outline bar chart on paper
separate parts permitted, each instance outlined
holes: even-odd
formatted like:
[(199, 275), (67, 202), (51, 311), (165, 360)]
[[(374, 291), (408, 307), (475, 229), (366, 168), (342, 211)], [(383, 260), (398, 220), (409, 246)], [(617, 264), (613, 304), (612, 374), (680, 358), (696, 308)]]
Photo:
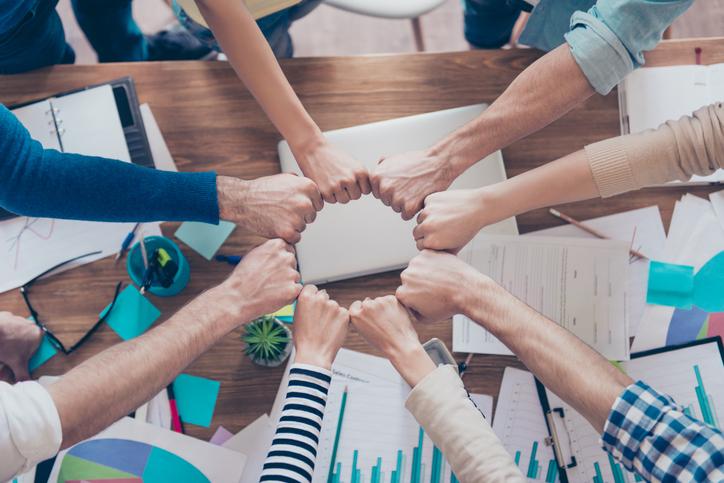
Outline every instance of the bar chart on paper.
[[(622, 363), (621, 367), (635, 380), (641, 380), (657, 391), (669, 395), (680, 405), (684, 407), (684, 412), (690, 416), (721, 429), (721, 416), (724, 411), (724, 365), (716, 342), (709, 342), (688, 347), (642, 356)], [(617, 483), (627, 483), (644, 480), (639, 476), (627, 471), (600, 447), (598, 434), (583, 417), (567, 406), (548, 390), (548, 396), (551, 407), (560, 406), (566, 408), (566, 424), (572, 444), (572, 448), (578, 462), (578, 466), (567, 471), (570, 482)]]
[(529, 372), (509, 367), (505, 370), (498, 401), (493, 428), (523, 474), (530, 480), (551, 483), (558, 481), (558, 468), (551, 448), (543, 443), (548, 434), (542, 409), (537, 393), (534, 376)]
[(334, 462), (329, 457), (334, 441), (334, 434), (341, 403), (340, 397), (330, 392), (320, 444), (320, 458), (314, 476), (314, 482), (355, 483), (453, 483), (457, 482), (440, 450), (434, 446), (423, 430), (404, 407), (404, 401), (407, 395), (407, 388), (398, 385), (380, 386), (354, 385), (348, 389), (348, 394), (338, 448)]

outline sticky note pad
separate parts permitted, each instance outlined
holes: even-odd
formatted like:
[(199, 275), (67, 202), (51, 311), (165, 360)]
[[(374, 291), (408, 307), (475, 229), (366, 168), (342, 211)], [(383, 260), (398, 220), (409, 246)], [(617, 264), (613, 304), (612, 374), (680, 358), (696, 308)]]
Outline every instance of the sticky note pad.
[(649, 277), (647, 295), (647, 303), (652, 304), (672, 306), (684, 309), (690, 309), (693, 301), (694, 277), (694, 269), (690, 266), (672, 264), (651, 260), (649, 268)]
[[(119, 294), (114, 306), (105, 321), (123, 340), (127, 340), (137, 337), (146, 331), (160, 315), (160, 311), (133, 286), (129, 285)], [(100, 314), (101, 317), (110, 309), (110, 303)]]
[(205, 427), (209, 427), (211, 423), (213, 416), (220, 386), (220, 382), (186, 374), (180, 374), (173, 383), (173, 388), (179, 413), (183, 422), (194, 424)]
[(197, 222), (183, 222), (175, 233), (176, 237), (208, 260), (212, 259), (218, 250), (237, 225), (222, 220), (219, 225), (215, 225)]
[(222, 445), (232, 437), (233, 437), (233, 433), (232, 433), (227, 430), (222, 426), (219, 426), (216, 431), (212, 437), (209, 441), (211, 443), (220, 446)]
[(51, 358), (56, 355), (58, 351), (55, 347), (50, 341), (47, 336), (44, 335), (39, 347), (33, 356), (29, 359), (29, 371), (32, 372), (45, 363)]

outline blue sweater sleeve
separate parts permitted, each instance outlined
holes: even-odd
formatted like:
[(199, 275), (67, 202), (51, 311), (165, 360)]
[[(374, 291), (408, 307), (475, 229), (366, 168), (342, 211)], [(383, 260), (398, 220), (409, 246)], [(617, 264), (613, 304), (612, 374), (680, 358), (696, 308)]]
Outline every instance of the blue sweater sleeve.
[(184, 221), (198, 221), (216, 224), (220, 221), (216, 188), (216, 176), (215, 172), (193, 173), (180, 173), (159, 171), (119, 161), (104, 158), (65, 153), (43, 148), (8, 109), (0, 104), (0, 207), (17, 214), (27, 216), (115, 222)]

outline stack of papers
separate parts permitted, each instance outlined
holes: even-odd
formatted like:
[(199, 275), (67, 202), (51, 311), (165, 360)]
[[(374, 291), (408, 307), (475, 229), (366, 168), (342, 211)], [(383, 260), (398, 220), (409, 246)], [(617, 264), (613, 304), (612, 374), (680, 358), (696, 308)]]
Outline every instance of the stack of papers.
[[(695, 273), (710, 259), (724, 249), (724, 224), (721, 218), (724, 195), (720, 192), (711, 195), (711, 201), (688, 194), (676, 203), (665, 245), (658, 260), (666, 263), (693, 266)], [(647, 305), (638, 331), (632, 346), (632, 351), (639, 351), (683, 343), (711, 336), (720, 335), (724, 336), (724, 313), (707, 313), (695, 307), (687, 310), (667, 306)]]
[[(629, 243), (632, 248), (655, 260), (660, 259), (666, 239), (663, 223), (658, 206), (647, 207), (583, 221), (586, 225), (598, 231), (611, 239)], [(626, 283), (626, 307), (629, 324), (629, 336), (635, 336), (646, 305), (646, 298), (649, 264), (649, 260), (638, 259), (630, 260)], [(545, 236), (587, 238), (591, 239), (596, 237), (571, 224), (567, 224), (530, 233), (523, 236)]]
[[(629, 358), (629, 347), (625, 292), (629, 260), (629, 242), (577, 238), (527, 237), (480, 234), (460, 254), (460, 258), (494, 280), (504, 288), (539, 312), (570, 331), (610, 360), (625, 360)], [(453, 351), (493, 354), (513, 354), (500, 341), (482, 327), (462, 314), (453, 317)]]

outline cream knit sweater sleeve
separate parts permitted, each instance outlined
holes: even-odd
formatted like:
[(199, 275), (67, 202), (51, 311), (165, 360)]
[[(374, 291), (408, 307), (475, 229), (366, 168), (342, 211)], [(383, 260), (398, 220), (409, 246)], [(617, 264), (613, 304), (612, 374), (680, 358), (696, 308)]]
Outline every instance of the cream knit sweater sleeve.
[(660, 184), (676, 180), (686, 181), (693, 175), (708, 175), (720, 168), (724, 168), (724, 103), (716, 103), (697, 110), (692, 116), (686, 116), (674, 121), (668, 121), (656, 129), (609, 139), (586, 146), (585, 151), (601, 197), (607, 197), (648, 186)]
[(462, 483), (502, 482), (525, 482), (526, 480), (492, 429), (488, 422), (470, 399), (462, 381), (452, 366), (440, 366), (416, 385), (409, 395), (406, 406), (424, 429), (435, 445), (442, 451), (458, 480)]

